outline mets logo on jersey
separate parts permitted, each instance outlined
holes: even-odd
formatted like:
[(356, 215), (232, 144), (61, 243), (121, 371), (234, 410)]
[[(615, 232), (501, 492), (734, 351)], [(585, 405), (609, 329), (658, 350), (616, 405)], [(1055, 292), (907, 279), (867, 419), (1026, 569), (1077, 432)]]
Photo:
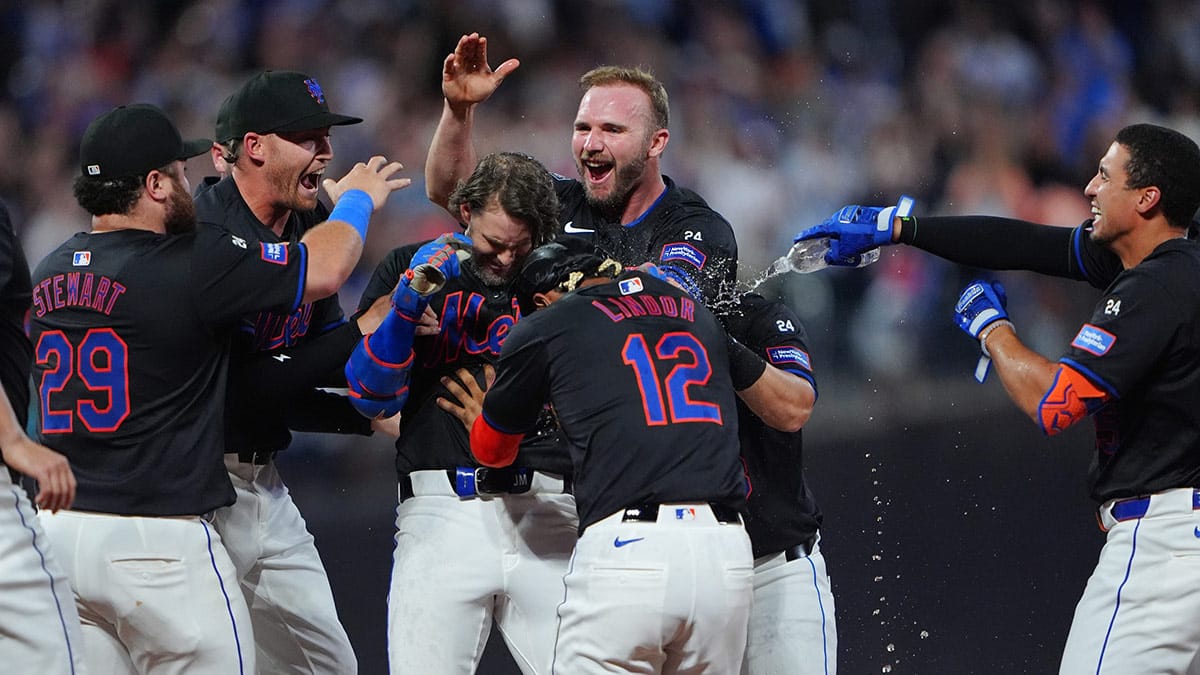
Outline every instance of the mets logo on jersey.
[(286, 244), (280, 243), (275, 243), (261, 242), (262, 254), (262, 258), (264, 261), (282, 265), (287, 265), (288, 259), (288, 249)]
[(629, 295), (642, 292), (643, 290), (643, 284), (641, 279), (635, 277), (619, 281), (618, 286), (619, 290), (622, 295)]
[(768, 347), (766, 351), (771, 364), (777, 366), (783, 366), (789, 364), (798, 365), (806, 370), (811, 371), (810, 357), (805, 351), (794, 346), (778, 346), (776, 347)]
[(91, 256), (90, 251), (76, 251), (73, 255), (72, 265), (77, 267), (82, 266), (90, 266)]
[(319, 103), (325, 103), (325, 98), (322, 89), (315, 79), (309, 78), (304, 81), (310, 95)]
[(1110, 350), (1115, 343), (1116, 335), (1090, 324), (1085, 323), (1071, 343), (1072, 346), (1101, 357)]
[(698, 269), (703, 269), (706, 259), (706, 255), (690, 244), (682, 242), (668, 244), (663, 248), (660, 257), (660, 262), (666, 262), (674, 260), (681, 260), (689, 263), (693, 265)]

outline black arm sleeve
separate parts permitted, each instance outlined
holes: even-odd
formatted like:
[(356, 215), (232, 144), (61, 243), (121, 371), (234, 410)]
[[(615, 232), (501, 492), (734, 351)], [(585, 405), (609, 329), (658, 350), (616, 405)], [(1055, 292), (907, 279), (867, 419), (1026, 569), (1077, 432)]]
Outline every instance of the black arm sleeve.
[(900, 241), (922, 249), (956, 263), (993, 270), (1023, 270), (1079, 280), (1086, 280), (1077, 266), (1073, 265), (1071, 252), (1073, 228), (1043, 225), (1012, 219), (984, 216), (936, 217), (906, 218), (903, 222)]
[(345, 434), (372, 435), (371, 421), (358, 412), (345, 397), (317, 390), (313, 390), (291, 400), (286, 411), (287, 424), (290, 429), (296, 431)]
[(309, 339), (293, 347), (280, 348), (273, 351), (247, 354), (245, 350), (234, 349), (235, 354), (242, 354), (234, 360), (231, 376), (235, 387), (251, 400), (278, 401), (290, 401), (292, 396), (315, 387), (326, 386), (345, 387), (343, 370), (345, 363), (362, 337), (355, 320), (350, 320), (332, 330)]

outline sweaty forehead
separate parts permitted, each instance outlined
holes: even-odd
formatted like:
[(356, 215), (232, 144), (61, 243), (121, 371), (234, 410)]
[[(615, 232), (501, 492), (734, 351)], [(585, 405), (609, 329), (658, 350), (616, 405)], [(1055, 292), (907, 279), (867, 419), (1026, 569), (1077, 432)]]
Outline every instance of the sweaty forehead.
[(594, 86), (586, 92), (581, 100), (577, 117), (580, 121), (595, 122), (613, 122), (628, 125), (639, 118), (646, 120), (649, 116), (650, 101), (647, 94), (636, 86), (624, 84)]
[(471, 218), (469, 235), (474, 239), (483, 239), (494, 245), (502, 245), (510, 247), (518, 247), (530, 244), (532, 240), (529, 226), (522, 220), (511, 216), (504, 211), (494, 199), (483, 209), (472, 213)]

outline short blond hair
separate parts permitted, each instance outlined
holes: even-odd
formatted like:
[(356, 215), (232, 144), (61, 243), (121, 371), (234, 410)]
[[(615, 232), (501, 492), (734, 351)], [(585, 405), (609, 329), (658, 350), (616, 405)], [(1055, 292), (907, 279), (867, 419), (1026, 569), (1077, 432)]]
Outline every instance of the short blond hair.
[(643, 90), (650, 99), (652, 107), (652, 120), (658, 129), (668, 129), (669, 115), (669, 101), (665, 87), (653, 75), (650, 71), (639, 67), (609, 66), (600, 66), (585, 73), (578, 82), (585, 93), (593, 87), (618, 84), (629, 84)]

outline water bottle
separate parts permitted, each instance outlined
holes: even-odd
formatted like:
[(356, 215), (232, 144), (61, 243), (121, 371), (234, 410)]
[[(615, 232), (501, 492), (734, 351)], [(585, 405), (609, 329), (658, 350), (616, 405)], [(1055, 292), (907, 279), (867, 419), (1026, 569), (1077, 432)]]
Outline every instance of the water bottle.
[[(774, 275), (787, 272), (810, 273), (830, 266), (825, 259), (825, 255), (830, 249), (830, 238), (823, 237), (796, 242), (785, 256), (778, 258), (771, 266), (769, 274)], [(900, 197), (893, 215), (902, 217), (910, 215), (915, 199), (905, 195)], [(852, 267), (865, 267), (880, 259), (880, 248), (874, 248), (861, 254), (859, 263)], [(838, 265), (838, 267), (849, 267), (846, 265)]]

